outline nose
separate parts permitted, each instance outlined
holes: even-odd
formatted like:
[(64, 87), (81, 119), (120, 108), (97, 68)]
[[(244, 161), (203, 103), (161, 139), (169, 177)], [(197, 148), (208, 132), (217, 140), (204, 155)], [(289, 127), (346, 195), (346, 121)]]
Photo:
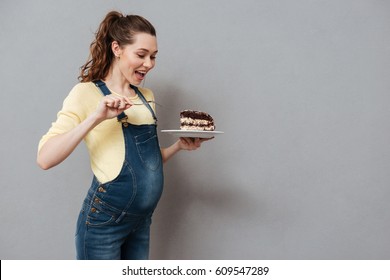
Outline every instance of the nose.
[(155, 65), (154, 64), (151, 58), (149, 57), (148, 56), (145, 60), (143, 65), (145, 66), (143, 67), (151, 68)]

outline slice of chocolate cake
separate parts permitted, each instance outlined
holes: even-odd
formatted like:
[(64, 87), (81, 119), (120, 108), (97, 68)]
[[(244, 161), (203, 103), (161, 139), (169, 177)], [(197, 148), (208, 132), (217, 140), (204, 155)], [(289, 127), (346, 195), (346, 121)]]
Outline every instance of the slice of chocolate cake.
[(214, 131), (215, 129), (214, 121), (212, 117), (208, 114), (204, 112), (191, 110), (185, 110), (181, 112), (180, 113), (180, 129), (183, 130), (209, 131)]

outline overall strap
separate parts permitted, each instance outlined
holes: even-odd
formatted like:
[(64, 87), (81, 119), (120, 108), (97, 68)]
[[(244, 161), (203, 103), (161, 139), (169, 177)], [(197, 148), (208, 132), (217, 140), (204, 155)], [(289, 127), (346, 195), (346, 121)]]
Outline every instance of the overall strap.
[[(100, 89), (104, 96), (110, 95), (111, 93), (110, 91), (104, 82), (100, 80), (95, 80), (97, 81), (93, 81), (98, 88)], [(123, 112), (117, 116), (118, 121), (120, 121), (120, 122), (125, 119), (127, 119), (127, 115)]]
[(157, 123), (157, 118), (152, 108), (149, 103), (145, 98), (141, 92), (136, 86), (132, 85), (130, 85), (131, 88), (135, 90), (135, 91), (138, 95), (147, 108), (148, 108), (152, 115), (155, 122), (156, 125)]

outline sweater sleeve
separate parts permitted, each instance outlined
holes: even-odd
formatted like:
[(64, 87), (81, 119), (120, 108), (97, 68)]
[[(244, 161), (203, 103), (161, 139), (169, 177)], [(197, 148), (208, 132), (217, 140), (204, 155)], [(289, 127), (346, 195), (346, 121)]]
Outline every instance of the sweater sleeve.
[(85, 103), (87, 99), (85, 95), (86, 93), (81, 90), (82, 86), (79, 84), (74, 87), (69, 94), (65, 99), (63, 103), (62, 109), (57, 113), (57, 118), (55, 122), (53, 122), (49, 130), (41, 139), (38, 146), (38, 153), (42, 147), (49, 139), (53, 137), (67, 132), (71, 130), (83, 121), (87, 117), (88, 113), (88, 108)]

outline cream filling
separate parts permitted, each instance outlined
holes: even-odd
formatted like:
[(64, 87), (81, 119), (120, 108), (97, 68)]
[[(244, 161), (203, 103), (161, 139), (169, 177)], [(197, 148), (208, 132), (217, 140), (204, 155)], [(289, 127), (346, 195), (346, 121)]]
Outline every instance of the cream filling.
[(202, 127), (197, 126), (183, 125), (185, 126), (181, 126), (180, 129), (185, 130), (193, 130), (208, 131), (212, 131), (216, 128), (214, 126)]
[(206, 120), (197, 119), (187, 118), (182, 118), (180, 119), (181, 123), (190, 123), (194, 125), (206, 125), (210, 124), (210, 121)]

